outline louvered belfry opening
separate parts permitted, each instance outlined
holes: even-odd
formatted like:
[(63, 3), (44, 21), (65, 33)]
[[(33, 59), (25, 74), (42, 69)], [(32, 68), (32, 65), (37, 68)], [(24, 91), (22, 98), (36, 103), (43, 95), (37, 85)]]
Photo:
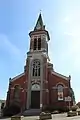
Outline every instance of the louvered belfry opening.
[(35, 37), (34, 42), (34, 50), (38, 49), (37, 48), (37, 39)]
[(41, 50), (41, 38), (38, 38), (38, 50)]

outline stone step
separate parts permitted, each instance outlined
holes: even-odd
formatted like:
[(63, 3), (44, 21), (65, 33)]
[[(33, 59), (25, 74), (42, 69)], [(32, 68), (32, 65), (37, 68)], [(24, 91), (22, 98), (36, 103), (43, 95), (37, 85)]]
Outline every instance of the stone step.
[(25, 111), (21, 114), (24, 116), (36, 116), (40, 115), (41, 111), (40, 109), (29, 109)]

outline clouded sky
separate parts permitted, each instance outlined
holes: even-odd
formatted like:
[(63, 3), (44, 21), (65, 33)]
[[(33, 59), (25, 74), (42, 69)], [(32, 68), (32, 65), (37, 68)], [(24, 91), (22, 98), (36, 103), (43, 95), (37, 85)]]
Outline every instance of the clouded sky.
[(67, 76), (71, 75), (71, 84), (75, 94), (76, 100), (76, 101), (80, 101), (80, 50), (80, 4), (80, 0), (30, 0), (0, 0), (0, 99), (6, 99), (6, 93), (8, 89), (9, 80), (10, 76), (11, 78), (20, 73), (23, 72), (26, 58), (27, 56), (26, 54), (29, 48), (29, 38), (28, 34), (34, 27), (41, 9), (44, 23), (46, 25), (46, 29), (48, 30), (50, 34), (49, 51), (49, 55), (52, 63), (53, 63), (55, 71)]

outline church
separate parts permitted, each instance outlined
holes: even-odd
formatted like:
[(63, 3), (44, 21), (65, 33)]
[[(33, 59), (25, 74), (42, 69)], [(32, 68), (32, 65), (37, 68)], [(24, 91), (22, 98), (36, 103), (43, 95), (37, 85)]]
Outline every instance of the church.
[[(6, 105), (5, 110), (7, 110), (6, 114), (12, 111), (14, 114), (32, 109), (42, 110), (51, 109), (56, 110), (69, 107), (69, 104), (71, 107), (74, 103), (74, 99), (73, 92), (71, 85), (71, 76), (65, 76), (59, 73), (54, 70), (53, 65), (50, 61), (48, 54), (48, 43), (50, 39), (49, 32), (47, 31), (43, 22), (41, 13), (40, 12), (38, 19), (34, 28), (32, 32), (31, 30), (29, 34), (30, 38), (30, 45), (29, 50), (27, 53), (26, 64), (24, 67), (24, 72), (18, 75), (13, 78), (9, 78), (9, 84), (6, 101)], [(70, 100), (67, 99), (70, 98)]]

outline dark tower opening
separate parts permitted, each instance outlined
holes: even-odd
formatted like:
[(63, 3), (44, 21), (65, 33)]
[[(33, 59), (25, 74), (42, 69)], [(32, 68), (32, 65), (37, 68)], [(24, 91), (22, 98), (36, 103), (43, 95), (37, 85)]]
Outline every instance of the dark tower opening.
[(38, 50), (41, 50), (41, 38), (38, 38)]
[(35, 37), (34, 42), (34, 50), (38, 49), (37, 48), (37, 39)]

